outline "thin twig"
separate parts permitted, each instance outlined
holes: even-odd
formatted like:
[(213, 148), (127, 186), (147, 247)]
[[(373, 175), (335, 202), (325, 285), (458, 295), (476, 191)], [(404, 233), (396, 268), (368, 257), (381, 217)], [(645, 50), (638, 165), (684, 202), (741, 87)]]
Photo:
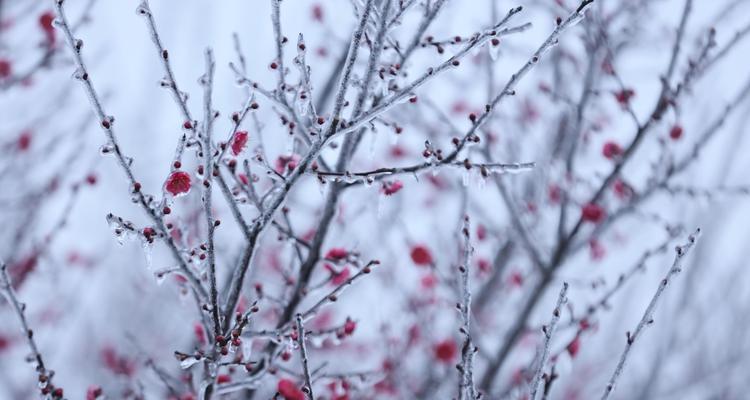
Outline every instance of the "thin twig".
[(65, 35), (68, 44), (71, 50), (77, 68), (76, 76), (82, 83), (96, 114), (100, 121), (100, 125), (108, 140), (108, 145), (112, 147), (112, 151), (122, 169), (125, 173), (131, 188), (139, 203), (166, 239), (167, 244), (173, 256), (179, 264), (181, 272), (191, 284), (191, 287), (199, 301), (208, 297), (206, 291), (196, 276), (188, 267), (186, 262), (168, 231), (161, 215), (156, 212), (150, 205), (146, 197), (140, 189), (141, 185), (134, 177), (130, 164), (130, 159), (123, 154), (117, 141), (113, 126), (114, 118), (107, 114), (103, 108), (99, 97), (94, 87), (87, 69), (81, 55), (81, 50), (83, 42), (75, 38), (66, 18), (63, 7), (64, 0), (56, 0), (56, 8), (59, 24)]
[(561, 328), (574, 326), (578, 326), (585, 321), (588, 323), (598, 310), (605, 309), (610, 306), (610, 301), (637, 273), (646, 271), (647, 262), (653, 257), (663, 253), (668, 250), (670, 242), (675, 239), (676, 235), (678, 234), (678, 230), (669, 231), (669, 236), (661, 245), (647, 250), (643, 253), (632, 267), (618, 276), (616, 283), (608, 289), (595, 301), (588, 306), (585, 313), (577, 318), (573, 318), (562, 325)]
[[(408, 97), (413, 95), (416, 90), (437, 76), (460, 65), (460, 61), (474, 49), (488, 42), (490, 39), (524, 31), (530, 28), (531, 24), (524, 24), (517, 27), (498, 29), (509, 21), (511, 17), (515, 15), (521, 11), (521, 6), (511, 10), (506, 17), (490, 29), (475, 37), (463, 48), (447, 60), (435, 67), (431, 67), (422, 75), (396, 93), (390, 96), (355, 120), (347, 123), (346, 127), (336, 132), (337, 136), (345, 135), (357, 130), (362, 126), (399, 104)], [(514, 74), (505, 90), (512, 89), (531, 67), (522, 68), (523, 74)], [(511, 91), (496, 97), (495, 105), (507, 94), (513, 94)], [(484, 119), (478, 120), (474, 125), (472, 133), (480, 126)], [(554, 43), (550, 42), (543, 48), (546, 49)]]
[(277, 69), (279, 74), (278, 81), (278, 96), (284, 98), (284, 94), (286, 89), (285, 80), (285, 71), (283, 50), (284, 38), (281, 32), (280, 17), (280, 0), (271, 0), (272, 6), (272, 14), (271, 19), (273, 27), (276, 56)]
[(296, 315), (297, 337), (298, 343), (300, 350), (300, 354), (304, 375), (306, 388), (308, 392), (309, 398), (311, 400), (315, 399), (312, 387), (312, 381), (311, 374), (309, 369), (308, 356), (305, 341), (305, 332), (301, 313)]
[(23, 334), (31, 352), (31, 358), (36, 364), (35, 369), (38, 375), (39, 387), (42, 394), (51, 394), (56, 398), (61, 398), (63, 395), (56, 396), (54, 391), (63, 389), (56, 389), (52, 382), (54, 371), (48, 370), (45, 365), (42, 355), (39, 351), (38, 347), (34, 338), (32, 329), (30, 328), (25, 316), (25, 305), (19, 302), (7, 271), (7, 267), (4, 261), (0, 259), (0, 288), (10, 304), (21, 326)]
[[(137, 9), (138, 14), (146, 18), (146, 20), (150, 35), (165, 73), (165, 79), (161, 85), (169, 89), (172, 94), (174, 99), (185, 119), (184, 125), (191, 134), (193, 140), (197, 133), (196, 124), (191, 115), (187, 106), (187, 95), (179, 89), (169, 58), (169, 52), (164, 47), (156, 26), (155, 20), (151, 11), (148, 0), (142, 0)], [(178, 161), (181, 159), (187, 137), (183, 134), (179, 139), (175, 157)]]
[[(400, 63), (403, 64), (405, 60), (409, 58), (412, 53), (418, 46), (424, 34), (446, 2), (446, 0), (437, 0), (435, 4), (430, 8), (427, 9), (425, 15), (416, 31), (415, 36), (414, 34), (411, 42), (401, 54)], [(396, 19), (399, 17), (397, 14)]]
[[(490, 389), (500, 368), (507, 358), (520, 335), (524, 330), (526, 322), (552, 279), (556, 270), (562, 266), (577, 235), (584, 225), (585, 221), (582, 214), (571, 230), (559, 240), (548, 263), (542, 275), (542, 279), (536, 283), (531, 293), (527, 298), (510, 331), (486, 372), (481, 387), (486, 390)], [(639, 125), (635, 136), (617, 161), (612, 169), (587, 203), (592, 204), (597, 204), (618, 176), (626, 164), (637, 150), (649, 131), (651, 130), (677, 99), (677, 94), (681, 93), (683, 85), (679, 85), (677, 90), (672, 90), (668, 82), (662, 81), (662, 88), (656, 103), (647, 121)], [(694, 76), (689, 70), (686, 75)], [(677, 51), (677, 47), (673, 47), (673, 52)], [(678, 36), (675, 40), (682, 40)]]
[(678, 26), (676, 39), (674, 43), (668, 68), (664, 78), (667, 82), (670, 80), (674, 72), (681, 47), (682, 39), (684, 36), (687, 21), (692, 9), (693, 0), (685, 0), (685, 3), (679, 26)]
[(627, 357), (635, 342), (640, 336), (645, 328), (654, 322), (653, 316), (659, 300), (671, 279), (682, 271), (682, 263), (683, 259), (689, 252), (695, 243), (700, 233), (700, 229), (697, 229), (694, 233), (689, 236), (686, 244), (675, 247), (676, 254), (672, 266), (660, 283), (656, 291), (634, 331), (626, 333), (626, 346), (619, 360), (612, 376), (609, 380), (601, 399), (605, 400), (609, 398), (614, 389), (618, 379), (622, 373)]
[(247, 250), (243, 258), (243, 262), (235, 272), (231, 284), (225, 308), (225, 315), (230, 316), (237, 304), (243, 284), (258, 237), (286, 198), (291, 189), (317, 157), (323, 147), (336, 131), (344, 101), (344, 96), (349, 86), (353, 68), (357, 58), (358, 48), (365, 29), (370, 10), (373, 4), (373, 0), (368, 0), (367, 5), (360, 20), (357, 28), (352, 36), (349, 53), (334, 104), (333, 119), (326, 134), (313, 143), (306, 156), (301, 159), (297, 166), (278, 189), (268, 202), (267, 206), (261, 213), (253, 224)]
[[(413, 174), (419, 171), (429, 169), (444, 167), (451, 167), (466, 170), (470, 170), (474, 169), (479, 170), (482, 175), (503, 174), (507, 173), (512, 174), (531, 171), (535, 166), (535, 162), (509, 163), (473, 163), (467, 160), (462, 161), (446, 162), (426, 162), (421, 164), (405, 167), (390, 167), (380, 168), (368, 171), (356, 172), (310, 172), (319, 176), (353, 177), (379, 179), (394, 175)], [(365, 184), (365, 180), (360, 180), (355, 182), (350, 183), (349, 186)]]
[(463, 264), (459, 266), (460, 278), (460, 298), (459, 309), (462, 320), (460, 331), (464, 336), (464, 341), (461, 353), (460, 378), (458, 398), (462, 400), (465, 398), (472, 400), (477, 399), (477, 393), (474, 381), (474, 356), (476, 349), (473, 343), (471, 333), (471, 304), (472, 298), (469, 286), (469, 268), (471, 264), (471, 256), (473, 252), (473, 248), (471, 242), (471, 227), (468, 215), (464, 215), (464, 225), (462, 229), (461, 234), (464, 240), (463, 245)]
[(379, 261), (375, 260), (371, 261), (356, 274), (334, 289), (328, 294), (322, 298), (306, 311), (302, 313), (302, 317), (306, 320), (315, 314), (319, 308), (328, 303), (337, 301), (339, 295), (344, 289), (372, 271), (372, 267), (379, 265)]
[(216, 225), (214, 219), (212, 207), (212, 191), (211, 178), (213, 174), (214, 164), (212, 154), (211, 138), (213, 130), (214, 112), (212, 108), (212, 95), (215, 66), (212, 49), (207, 49), (205, 53), (205, 64), (206, 68), (205, 75), (200, 79), (204, 89), (203, 151), (203, 155), (205, 179), (203, 183), (203, 205), (207, 227), (208, 277), (209, 275), (211, 313), (213, 321), (214, 338), (221, 336), (221, 327), (218, 302), (218, 292), (216, 278), (216, 270), (214, 236)]
[(551, 339), (554, 334), (561, 315), (561, 307), (566, 303), (567, 299), (566, 295), (569, 286), (567, 282), (564, 282), (557, 301), (550, 324), (542, 328), (545, 337), (540, 358), (530, 387), (530, 400), (536, 400), (537, 392), (542, 379), (542, 373), (549, 357), (550, 351)]

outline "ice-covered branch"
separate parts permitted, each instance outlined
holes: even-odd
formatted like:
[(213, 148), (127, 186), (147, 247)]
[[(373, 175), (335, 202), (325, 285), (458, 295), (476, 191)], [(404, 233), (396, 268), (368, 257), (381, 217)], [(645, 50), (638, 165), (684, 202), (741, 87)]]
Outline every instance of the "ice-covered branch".
[(311, 317), (323, 306), (329, 303), (336, 302), (340, 293), (349, 286), (361, 278), (371, 273), (373, 267), (380, 264), (378, 260), (373, 260), (366, 265), (356, 274), (339, 285), (328, 294), (322, 298), (311, 307), (302, 313), (301, 314), (304, 320), (305, 320)]
[(676, 254), (672, 265), (666, 275), (661, 281), (656, 291), (634, 331), (626, 333), (626, 345), (624, 350), (620, 357), (614, 372), (607, 384), (601, 399), (604, 400), (608, 399), (614, 390), (616, 384), (624, 369), (625, 363), (632, 348), (637, 339), (639, 339), (644, 329), (654, 323), (653, 315), (659, 300), (670, 281), (673, 278), (682, 271), (682, 262), (696, 242), (700, 233), (700, 228), (688, 237), (688, 242), (681, 246), (677, 246), (675, 250)]
[(323, 147), (335, 132), (339, 123), (340, 114), (344, 103), (344, 96), (349, 86), (353, 68), (357, 58), (359, 44), (363, 36), (369, 14), (373, 4), (373, 0), (368, 0), (357, 27), (352, 37), (343, 75), (340, 82), (334, 104), (332, 120), (325, 135), (313, 143), (305, 156), (300, 161), (297, 166), (275, 192), (269, 200), (268, 205), (256, 219), (253, 225), (247, 251), (243, 257), (243, 262), (236, 270), (231, 282), (225, 310), (225, 315), (231, 314), (236, 306), (249, 265), (250, 260), (254, 251), (258, 236), (266, 226), (286, 198), (291, 189), (304, 174), (304, 173), (318, 156)]
[(38, 375), (39, 390), (45, 397), (50, 396), (54, 399), (61, 399), (63, 396), (63, 389), (54, 385), (52, 381), (54, 375), (54, 371), (48, 370), (34, 338), (34, 332), (29, 326), (25, 314), (25, 310), (26, 306), (20, 302), (17, 297), (10, 278), (7, 271), (7, 267), (4, 261), (0, 259), (0, 289), (10, 304), (21, 326), (23, 335), (31, 352), (30, 358), (36, 364), (35, 369)]
[(541, 385), (543, 371), (548, 360), (550, 352), (551, 340), (554, 334), (562, 312), (562, 307), (567, 301), (568, 282), (564, 282), (555, 307), (553, 311), (553, 316), (549, 324), (543, 327), (542, 330), (544, 334), (544, 340), (535, 373), (530, 388), (530, 400), (536, 400), (540, 383)]
[[(54, 66), (55, 56), (59, 53), (60, 47), (55, 45), (48, 37), (46, 44), (44, 42), (42, 55), (30, 66), (24, 71), (0, 80), (0, 91), (6, 91), (18, 85), (27, 85), (41, 70), (50, 68)], [(70, 25), (72, 32), (76, 32), (83, 25), (91, 21), (91, 12), (97, 0), (88, 0), (80, 16)], [(0, 10), (2, 10), (4, 5), (0, 0)], [(7, 25), (1, 30), (5, 30), (12, 25)], [(6, 24), (13, 19), (6, 20)], [(1, 18), (5, 15), (0, 15)]]
[[(402, 53), (401, 51), (401, 56), (400, 63), (404, 63), (405, 60), (409, 58), (412, 52), (416, 49), (419, 44), (419, 42), (429, 26), (431, 25), (446, 2), (446, 0), (438, 0), (430, 7), (428, 2), (425, 7), (428, 7), (425, 14), (410, 43)], [(399, 18), (398, 14), (395, 18)]]
[(204, 89), (204, 116), (202, 132), (203, 136), (203, 147), (202, 151), (205, 179), (202, 183), (203, 189), (203, 205), (206, 221), (209, 288), (211, 314), (213, 321), (214, 338), (221, 336), (221, 326), (218, 302), (218, 292), (216, 278), (216, 262), (214, 238), (214, 232), (219, 222), (214, 219), (212, 205), (212, 187), (211, 178), (214, 174), (214, 166), (211, 142), (213, 130), (213, 124), (215, 117), (212, 105), (212, 97), (215, 63), (212, 50), (208, 48), (205, 53), (205, 74), (201, 77), (200, 81)]
[(513, 163), (473, 163), (467, 159), (463, 161), (446, 162), (438, 161), (433, 163), (429, 162), (407, 167), (390, 167), (378, 168), (370, 171), (354, 172), (309, 172), (321, 177), (360, 178), (348, 185), (358, 185), (363, 183), (367, 183), (368, 179), (377, 180), (395, 175), (412, 174), (425, 170), (437, 169), (443, 167), (469, 171), (475, 168), (479, 171), (482, 176), (486, 178), (494, 174), (513, 174), (531, 171), (535, 166), (535, 162)]
[(154, 209), (149, 198), (142, 192), (140, 183), (135, 179), (131, 167), (131, 159), (125, 156), (121, 150), (114, 131), (114, 118), (105, 112), (99, 96), (93, 85), (91, 77), (86, 67), (81, 54), (83, 41), (74, 37), (65, 15), (63, 6), (64, 0), (55, 0), (57, 16), (56, 24), (63, 32), (74, 59), (76, 67), (75, 77), (81, 82), (88, 96), (95, 113), (100, 121), (100, 126), (104, 132), (107, 139), (106, 149), (108, 153), (113, 153), (126, 176), (130, 184), (130, 191), (137, 198), (138, 202), (160, 231), (166, 238), (166, 242), (173, 256), (179, 265), (180, 271), (190, 283), (191, 287), (199, 301), (207, 299), (206, 290), (187, 264), (176, 244), (166, 228), (161, 212)]
[[(522, 11), (521, 6), (511, 10), (505, 18), (488, 30), (474, 37), (459, 51), (447, 60), (435, 67), (429, 68), (426, 72), (397, 92), (386, 98), (379, 104), (347, 124), (336, 132), (337, 136), (348, 134), (355, 131), (372, 120), (380, 116), (413, 95), (416, 90), (444, 72), (460, 66), (460, 61), (474, 49), (486, 43), (493, 38), (501, 37), (507, 35), (524, 31), (530, 27), (528, 23), (516, 27), (500, 29), (515, 15)], [(514, 74), (507, 88), (514, 87), (523, 75)], [(473, 133), (484, 119), (474, 124)], [(502, 94), (493, 104), (497, 104), (504, 94)], [(552, 44), (551, 42), (543, 48), (547, 48)], [(555, 32), (561, 31), (558, 26)], [(531, 67), (524, 67), (525, 71)]]
[(474, 400), (478, 398), (477, 392), (474, 381), (474, 356), (476, 349), (472, 341), (471, 328), (471, 305), (472, 297), (469, 284), (469, 271), (473, 249), (471, 241), (471, 226), (469, 216), (465, 215), (461, 235), (463, 239), (463, 255), (462, 264), (459, 266), (460, 280), (459, 290), (460, 294), (460, 301), (458, 307), (462, 322), (459, 331), (464, 335), (464, 339), (461, 351), (461, 357), (458, 399), (461, 400), (465, 399)]
[(588, 324), (597, 311), (603, 308), (605, 309), (610, 306), (610, 301), (637, 273), (645, 271), (648, 260), (655, 256), (665, 252), (669, 247), (670, 242), (675, 238), (678, 232), (677, 230), (673, 230), (662, 244), (658, 246), (645, 251), (631, 268), (618, 276), (616, 283), (606, 290), (597, 300), (587, 307), (586, 312), (582, 315), (567, 322), (561, 327), (578, 326), (582, 323)]
[[(137, 9), (137, 13), (145, 18), (148, 29), (165, 73), (165, 77), (161, 85), (171, 92), (184, 120), (183, 128), (189, 132), (192, 139), (197, 139), (198, 133), (198, 127), (187, 105), (187, 94), (179, 89), (171, 64), (168, 52), (165, 48), (158, 31), (153, 13), (147, 0), (142, 0)], [(241, 111), (232, 114), (232, 127), (229, 134), (229, 140), (220, 146), (218, 154), (211, 156), (216, 162), (220, 162), (235, 137), (240, 126), (251, 110), (259, 108), (251, 91)], [(246, 239), (250, 242), (250, 230), (244, 220), (236, 202), (222, 174), (218, 170), (216, 175), (208, 175), (209, 180), (216, 178), (235, 219)], [(175, 160), (179, 162), (185, 147), (185, 142), (189, 139), (184, 135), (179, 138)], [(204, 152), (213, 154), (213, 142), (209, 141), (207, 148), (205, 141), (201, 144)]]
[(180, 90), (173, 71), (170, 60), (169, 52), (164, 46), (156, 26), (156, 23), (152, 12), (148, 0), (141, 0), (136, 10), (137, 14), (145, 18), (149, 33), (156, 49), (157, 55), (164, 70), (165, 75), (161, 82), (161, 86), (168, 89), (171, 93), (175, 102), (179, 108), (184, 120), (182, 124), (183, 129), (190, 133), (190, 139), (184, 134), (178, 139), (175, 160), (179, 162), (182, 158), (186, 143), (190, 140), (197, 140), (197, 121), (194, 120), (187, 105), (188, 94)]
[(692, 6), (693, 0), (685, 0), (685, 4), (683, 10), (680, 22), (677, 29), (676, 39), (674, 41), (670, 59), (668, 67), (664, 77), (665, 81), (669, 81), (674, 73), (681, 48), (682, 41), (684, 36), (688, 18), (692, 10)]
[(272, 14), (271, 18), (274, 34), (274, 41), (276, 53), (276, 59), (278, 75), (278, 96), (284, 98), (285, 86), (285, 70), (283, 48), (283, 44), (285, 43), (286, 39), (281, 32), (280, 15), (280, 0), (271, 0), (272, 6)]
[(305, 340), (306, 335), (302, 315), (297, 313), (296, 318), (297, 338), (303, 370), (305, 382), (305, 387), (302, 391), (306, 391), (310, 400), (314, 400), (315, 399), (312, 387), (312, 380), (309, 366), (308, 355)]

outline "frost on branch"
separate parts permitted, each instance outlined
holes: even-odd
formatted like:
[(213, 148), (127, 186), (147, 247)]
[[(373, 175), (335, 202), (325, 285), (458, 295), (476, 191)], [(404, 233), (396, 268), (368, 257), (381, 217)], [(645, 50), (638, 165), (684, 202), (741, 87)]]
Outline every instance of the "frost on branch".
[[(0, 10), (0, 105), (8, 116), (0, 130), (0, 253), (7, 262), (0, 319), (21, 322), (22, 331), (0, 325), (1, 381), (0, 398), (33, 396), (102, 398), (243, 399), (559, 398), (578, 399), (598, 391), (639, 398), (742, 397), (740, 373), (748, 345), (737, 332), (744, 332), (741, 248), (744, 197), (750, 192), (742, 174), (742, 119), (750, 89), (740, 50), (750, 34), (741, 1), (700, 3), (691, 0), (611, 2), (589, 0), (523, 3), (385, 0), (291, 2), (271, 0), (248, 4), (173, 5), (139, 0), (122, 16), (112, 3), (57, 1), (47, 5), (4, 2)], [(687, 226), (699, 223), (709, 232), (679, 280), (680, 264), (658, 281), (662, 259)], [(626, 348), (618, 362), (608, 350), (609, 337), (623, 338)], [(671, 316), (651, 337), (641, 335), (660, 313)], [(642, 294), (659, 281), (657, 296), (646, 306)], [(54, 376), (42, 361), (59, 366), (76, 366)], [(609, 364), (617, 367), (611, 378), (594, 372)], [(678, 247), (678, 259), (692, 250), (690, 244)], [(232, 22), (240, 14), (252, 32)], [(710, 294), (722, 293), (721, 311)], [(31, 369), (22, 362), (31, 349)]]

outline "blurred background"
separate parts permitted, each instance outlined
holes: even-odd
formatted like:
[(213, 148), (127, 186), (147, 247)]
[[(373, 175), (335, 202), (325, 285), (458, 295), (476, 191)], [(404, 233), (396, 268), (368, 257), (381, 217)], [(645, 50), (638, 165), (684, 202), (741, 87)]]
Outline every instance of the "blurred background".
[[(474, 308), (475, 377), (490, 398), (525, 398), (548, 320), (563, 281), (570, 283), (568, 302), (551, 345), (555, 379), (548, 398), (585, 399), (600, 397), (632, 332), (674, 258), (674, 250), (699, 226), (703, 233), (661, 299), (653, 323), (635, 343), (613, 399), (743, 399), (747, 391), (749, 290), (745, 246), (750, 218), (746, 129), (750, 108), (746, 56), (750, 50), (750, 1), (692, 1), (670, 85), (681, 93), (658, 119), (654, 119), (686, 1), (596, 0), (583, 21), (566, 30), (477, 132), (481, 142), (461, 153), (475, 162), (536, 162), (534, 170), (483, 178), (476, 169), (432, 168), (396, 177), (404, 188), (386, 196), (380, 183), (351, 186), (343, 194), (321, 251), (339, 248), (382, 264), (317, 313), (307, 327), (322, 331), (355, 320), (356, 330), (344, 338), (336, 329), (311, 341), (311, 361), (322, 375), (314, 384), (319, 398), (452, 398), (456, 392), (461, 345), (457, 265), (462, 264), (461, 218), (470, 215), (473, 251), (469, 272)], [(200, 371), (182, 370), (173, 353), (200, 347), (200, 325), (193, 301), (178, 279), (156, 279), (154, 272), (176, 266), (164, 244), (149, 245), (135, 236), (119, 241), (106, 221), (110, 212), (142, 228), (151, 222), (132, 200), (129, 185), (114, 157), (99, 154), (106, 141), (84, 91), (73, 76), (76, 69), (61, 31), (52, 26), (53, 1), (0, 0), (0, 251), (46, 363), (67, 398), (82, 398), (97, 384), (109, 398), (177, 398), (158, 371), (173, 377), (180, 397), (199, 392)], [(516, 6), (524, 6), (510, 26), (532, 22), (530, 29), (475, 48), (455, 67), (416, 90), (416, 101), (400, 104), (369, 124), (348, 171), (422, 164), (425, 139), (449, 153), (452, 138), (469, 130), (473, 120), (555, 28), (555, 18), (565, 19), (579, 4), (571, 0), (392, 1), (393, 10), (405, 10), (388, 34), (391, 41), (405, 47), (437, 2), (442, 8), (392, 82), (401, 87), (458, 52), (475, 32), (482, 32)], [(120, 148), (133, 159), (132, 170), (145, 192), (161, 198), (185, 121), (171, 94), (159, 84), (165, 74), (143, 17), (136, 14), (137, 1), (66, 0), (67, 17), (84, 43), (82, 54), (105, 109), (114, 117)], [(277, 86), (276, 54), (269, 1), (152, 0), (151, 9), (179, 85), (195, 118), (202, 119), (203, 50), (212, 47), (217, 62), (212, 106), (221, 113), (215, 127), (219, 142), (232, 130), (230, 113), (243, 109), (248, 93), (228, 64), (245, 56), (248, 77), (270, 91)], [(356, 0), (287, 0), (280, 3), (288, 81), (295, 85), (300, 78), (293, 61), (297, 36), (304, 33), (314, 98), (338, 72), (363, 5)], [(252, 302), (261, 283), (266, 294), (252, 330), (272, 329), (299, 269), (295, 243), (270, 226), (261, 238), (245, 288), (245, 302)], [(26, 399), (37, 394), (33, 363), (25, 362), (29, 350), (8, 302), (0, 301), (0, 399)], [(243, 125), (250, 138), (243, 160), (260, 152), (284, 173), (286, 158), (304, 154), (305, 147), (291, 139), (276, 103), (256, 92), (259, 107)], [(311, 175), (305, 176), (286, 199), (285, 223), (307, 241), (315, 234), (329, 187)], [(241, 255), (245, 241), (220, 193), (215, 189), (217, 271), (223, 286)], [(204, 240), (199, 189), (176, 200), (168, 220), (179, 228), (188, 249)], [(280, 342), (294, 355), (261, 381), (255, 398), (272, 398), (280, 379), (302, 380), (296, 349), (288, 339)], [(304, 309), (337, 285), (337, 275), (353, 266), (318, 263)], [(551, 265), (563, 233), (571, 231), (578, 221), (582, 226), (546, 283), (532, 253)], [(584, 217), (588, 201), (623, 157), (628, 157), (598, 203), (603, 217)], [(374, 26), (370, 26), (354, 72), (356, 81), (363, 77)], [(243, 337), (250, 360), (261, 356), (267, 337)], [(335, 165), (342, 137), (321, 152), (326, 163)], [(256, 165), (256, 189), (263, 194), (274, 182)], [(516, 325), (522, 326), (498, 368), (492, 366)], [(399, 60), (399, 54), (388, 44), (381, 59), (385, 69)], [(182, 164), (191, 174), (201, 162), (189, 148)], [(247, 373), (240, 368), (221, 372), (237, 382)], [(318, 105), (318, 114), (330, 118), (331, 98)], [(257, 214), (248, 202), (240, 206), (248, 222)], [(648, 130), (629, 153), (636, 131)], [(566, 207), (567, 221), (560, 229), (560, 207)], [(346, 96), (352, 103), (360, 89), (353, 87)], [(517, 322), (534, 297), (528, 317)]]

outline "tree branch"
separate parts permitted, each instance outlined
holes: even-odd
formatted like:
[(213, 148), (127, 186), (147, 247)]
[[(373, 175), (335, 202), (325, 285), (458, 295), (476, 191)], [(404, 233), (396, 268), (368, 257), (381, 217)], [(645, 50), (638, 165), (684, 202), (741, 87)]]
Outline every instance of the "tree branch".
[(302, 364), (306, 386), (303, 390), (303, 392), (306, 388), (310, 400), (314, 400), (315, 399), (312, 387), (312, 381), (311, 374), (309, 368), (307, 351), (305, 341), (305, 332), (303, 323), (303, 319), (301, 313), (296, 315), (297, 336), (298, 344), (300, 351), (301, 362)]
[(697, 229), (694, 233), (689, 236), (686, 244), (675, 247), (676, 254), (672, 266), (660, 283), (656, 291), (634, 331), (626, 333), (627, 340), (625, 348), (618, 362), (614, 372), (607, 385), (601, 399), (605, 400), (609, 398), (614, 389), (618, 379), (622, 373), (628, 356), (635, 342), (640, 336), (645, 328), (654, 322), (653, 315), (659, 300), (671, 279), (682, 271), (682, 262), (694, 245), (700, 233), (700, 229)]
[(54, 376), (54, 371), (48, 370), (34, 338), (32, 329), (30, 328), (25, 316), (25, 305), (19, 302), (7, 271), (7, 267), (4, 261), (0, 259), (0, 288), (10, 304), (21, 326), (24, 337), (31, 352), (31, 357), (36, 364), (35, 369), (38, 375), (39, 389), (43, 395), (51, 395), (56, 399), (62, 398), (62, 389), (54, 386), (52, 379)]
[(566, 296), (569, 284), (564, 282), (557, 301), (550, 324), (542, 328), (545, 337), (540, 358), (530, 387), (530, 400), (536, 400), (537, 394), (542, 378), (543, 371), (549, 357), (550, 351), (551, 339), (554, 334), (561, 315), (561, 307), (568, 301)]

